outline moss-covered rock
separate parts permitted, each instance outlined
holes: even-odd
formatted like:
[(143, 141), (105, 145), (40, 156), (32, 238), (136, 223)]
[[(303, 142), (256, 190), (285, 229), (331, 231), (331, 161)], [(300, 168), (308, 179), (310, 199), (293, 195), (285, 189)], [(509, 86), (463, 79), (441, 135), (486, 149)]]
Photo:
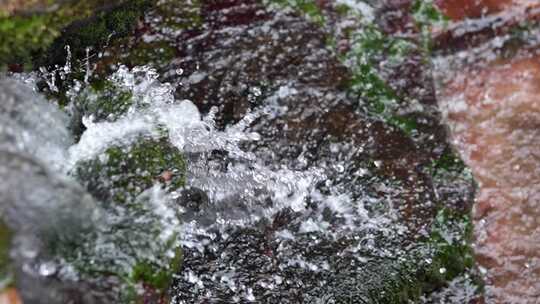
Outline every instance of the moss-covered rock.
[(31, 64), (34, 59), (42, 55), (53, 42), (56, 39), (61, 35), (62, 29), (72, 22), (88, 18), (104, 3), (99, 0), (90, 0), (88, 1), (26, 1), (18, 3), (16, 7), (0, 10), (0, 64), (14, 64), (27, 65), (26, 68), (31, 68)]
[(73, 98), (65, 101), (61, 104), (69, 104), (71, 113), (71, 129), (76, 137), (81, 136), (85, 129), (82, 119), (84, 117), (89, 117), (94, 123), (106, 121), (112, 122), (116, 120), (124, 114), (136, 103), (132, 93), (113, 82), (108, 80), (95, 81), (89, 86), (84, 89)]
[[(374, 259), (362, 266), (362, 271), (349, 274), (352, 282), (362, 282), (361, 286), (336, 286), (335, 288), (343, 293), (337, 299), (343, 300), (363, 298), (366, 303), (402, 304), (420, 301), (422, 296), (445, 287), (449, 281), (472, 270), (474, 266), (474, 261), (472, 249), (470, 245), (472, 233), (471, 217), (454, 212), (449, 209), (443, 208), (438, 213), (432, 225), (430, 236), (410, 246), (407, 251), (392, 257), (383, 257)], [(384, 241), (385, 237), (381, 237), (380, 241)], [(344, 280), (347, 285), (348, 280)]]
[(175, 250), (175, 255), (170, 261), (169, 267), (165, 268), (149, 261), (140, 261), (132, 268), (131, 279), (135, 282), (141, 282), (159, 291), (164, 292), (171, 284), (175, 275), (182, 265), (182, 252), (180, 248)]
[[(201, 1), (197, 0), (187, 1), (164, 0), (155, 2), (145, 13), (143, 33), (140, 35), (129, 35), (120, 39), (112, 40), (108, 44), (102, 57), (97, 59), (97, 73), (107, 73), (111, 72), (111, 66), (119, 65), (134, 66), (151, 66), (159, 71), (162, 76), (168, 72), (171, 68), (171, 64), (177, 56), (181, 54), (178, 48), (178, 40), (172, 32), (186, 31), (195, 33), (201, 30), (200, 26), (202, 22), (201, 9)], [(152, 39), (146, 39), (145, 35), (150, 28), (151, 30)]]
[[(122, 282), (121, 303), (146, 303), (150, 297), (152, 303), (161, 303), (167, 296), (168, 289), (182, 262), (182, 251), (178, 244), (177, 232), (173, 232), (167, 239), (162, 239), (165, 230), (174, 228), (164, 226), (162, 215), (154, 210), (153, 198), (145, 192), (158, 183), (167, 189), (176, 189), (184, 185), (186, 166), (183, 154), (165, 139), (141, 138), (129, 146), (114, 145), (106, 149), (102, 154), (91, 160), (80, 162), (73, 173), (86, 187), (90, 193), (100, 201), (107, 212), (114, 214), (121, 210), (122, 220), (113, 224), (105, 233), (89, 237), (83, 245), (71, 246), (63, 243), (58, 255), (68, 260), (83, 276), (92, 280), (104, 277), (114, 277)], [(96, 249), (98, 243), (105, 241), (114, 245), (114, 252), (121, 252), (121, 258), (111, 259), (111, 255)]]
[(105, 201), (121, 202), (131, 201), (145, 190), (151, 187), (154, 183), (159, 182), (172, 189), (176, 189), (184, 185), (185, 179), (185, 159), (181, 152), (165, 140), (142, 139), (131, 146), (112, 146), (96, 159), (80, 163), (77, 167), (75, 174), (78, 178), (96, 198)]
[(126, 113), (128, 109), (134, 104), (133, 95), (130, 91), (123, 89), (117, 85), (110, 81), (105, 80), (101, 82), (96, 82), (78, 97), (77, 104), (80, 110), (84, 115), (91, 116), (94, 122), (107, 121), (114, 121), (122, 115)]
[(100, 0), (91, 0), (89, 1), (63, 1), (46, 6), (38, 10), (33, 9), (9, 10), (0, 11), (0, 64), (21, 64), (30, 67), (64, 65), (67, 57), (66, 46), (70, 46), (72, 53), (77, 60), (85, 58), (87, 48), (97, 50), (116, 38), (123, 37), (132, 32), (140, 18), (152, 2), (147, 0), (124, 1), (118, 0), (111, 1), (106, 4)]
[(75, 21), (68, 26), (62, 29), (61, 33), (48, 48), (44, 56), (40, 58), (36, 61), (38, 66), (44, 65), (45, 66), (64, 65), (66, 60), (66, 55), (65, 46), (69, 45), (74, 58), (79, 59), (83, 59), (87, 54), (87, 49), (95, 50), (99, 50), (113, 39), (125, 36), (133, 31), (138, 21), (151, 3), (151, 1), (145, 0), (136, 0), (132, 1), (124, 1), (120, 4), (107, 6), (102, 8), (89, 18)]

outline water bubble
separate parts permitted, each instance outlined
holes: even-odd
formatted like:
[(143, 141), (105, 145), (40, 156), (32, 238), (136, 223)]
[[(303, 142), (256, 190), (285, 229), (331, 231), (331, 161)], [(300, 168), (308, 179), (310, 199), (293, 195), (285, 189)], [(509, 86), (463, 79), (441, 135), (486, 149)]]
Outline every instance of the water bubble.
[(260, 97), (262, 94), (262, 92), (260, 88), (258, 87), (251, 87), (251, 90), (254, 96), (256, 97)]
[(55, 263), (51, 262), (46, 262), (41, 264), (40, 263), (38, 271), (41, 276), (46, 277), (50, 276), (56, 273), (57, 269), (57, 265)]
[(254, 296), (252, 288), (248, 288), (246, 294), (246, 300), (252, 302), (256, 301), (255, 300), (255, 296)]
[(344, 166), (341, 164), (336, 164), (334, 167), (337, 172), (339, 173), (343, 173), (345, 170)]

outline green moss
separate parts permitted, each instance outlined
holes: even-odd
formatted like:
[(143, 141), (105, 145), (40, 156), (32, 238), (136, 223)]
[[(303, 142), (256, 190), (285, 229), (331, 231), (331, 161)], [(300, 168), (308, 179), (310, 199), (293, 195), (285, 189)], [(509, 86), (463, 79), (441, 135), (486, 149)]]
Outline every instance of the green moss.
[(134, 30), (138, 20), (140, 19), (151, 4), (151, 1), (145, 0), (132, 0), (110, 7), (105, 8), (95, 13), (92, 17), (74, 22), (63, 29), (61, 35), (51, 45), (47, 50), (45, 56), (38, 58), (36, 62), (38, 66), (53, 66), (55, 65), (64, 66), (66, 57), (65, 46), (69, 45), (75, 59), (83, 59), (86, 55), (87, 49), (99, 50), (109, 43), (113, 39), (126, 36)]
[(412, 14), (415, 22), (419, 28), (421, 33), (422, 46), (426, 54), (430, 54), (432, 41), (431, 40), (431, 31), (434, 26), (444, 27), (448, 25), (449, 18), (444, 15), (434, 4), (432, 0), (416, 0), (412, 7)]
[[(461, 214), (446, 208), (442, 208), (438, 213), (432, 226), (431, 233), (428, 243), (434, 246), (435, 250), (434, 263), (433, 261), (435, 274), (434, 278), (443, 281), (448, 281), (467, 271), (472, 269), (474, 265), (474, 257), (471, 245), (472, 233), (472, 223), (470, 214)], [(439, 271), (444, 268), (444, 271)]]
[(161, 67), (165, 66), (171, 62), (174, 58), (176, 54), (176, 48), (167, 42), (163, 41), (155, 40), (157, 41), (147, 42), (141, 41), (130, 51), (126, 58), (122, 59), (121, 62), (130, 66), (134, 66), (151, 65), (155, 67)]
[(99, 199), (106, 201), (122, 202), (132, 201), (141, 193), (160, 180), (160, 176), (166, 172), (172, 173), (171, 179), (164, 184), (173, 189), (177, 189), (185, 184), (185, 161), (182, 153), (165, 140), (142, 139), (130, 147), (112, 146), (105, 151), (102, 156), (96, 159), (80, 163), (76, 170), (76, 175), (87, 187), (90, 192)]
[(268, 3), (272, 3), (285, 8), (290, 8), (308, 17), (309, 20), (322, 26), (325, 22), (325, 18), (315, 0), (267, 0)]
[(399, 107), (400, 101), (404, 99), (395, 92), (385, 80), (381, 78), (376, 68), (380, 61), (385, 60), (397, 65), (409, 55), (416, 47), (413, 42), (400, 38), (391, 37), (384, 34), (376, 27), (371, 25), (367, 25), (361, 31), (351, 34), (353, 42), (353, 46), (351, 50), (341, 58), (343, 62), (351, 61), (357, 63), (350, 68), (352, 75), (349, 84), (349, 89), (352, 94), (362, 99), (367, 107), (368, 112), (384, 120), (385, 122), (398, 128), (409, 134), (416, 129), (417, 123), (413, 118), (397, 115), (395, 110)]
[(433, 162), (433, 168), (437, 171), (457, 172), (459, 173), (466, 169), (466, 165), (455, 152), (452, 148), (448, 147), (444, 151), (442, 155), (437, 160)]
[[(154, 212), (154, 206), (151, 201), (151, 196), (140, 194), (157, 183), (169, 189), (177, 189), (185, 184), (185, 160), (183, 154), (168, 142), (165, 138), (155, 139), (141, 137), (133, 144), (128, 146), (114, 145), (105, 150), (101, 155), (92, 160), (80, 162), (73, 173), (101, 203), (105, 211), (114, 215), (121, 210), (121, 220), (115, 222), (109, 227), (102, 227), (94, 236), (91, 231), (75, 244), (59, 240), (49, 248), (56, 248), (54, 255), (60, 257), (72, 265), (82, 277), (93, 281), (105, 277), (117, 277), (121, 283), (120, 303), (144, 303), (141, 299), (141, 287), (147, 292), (163, 298), (182, 262), (182, 251), (178, 245), (176, 232), (166, 240), (161, 240), (164, 230), (171, 228), (164, 225), (162, 216)], [(111, 248), (100, 249), (97, 243), (114, 244)], [(121, 257), (116, 257), (115, 252), (121, 252)]]
[(167, 69), (170, 62), (177, 54), (177, 41), (168, 34), (173, 31), (184, 30), (196, 30), (202, 25), (201, 6), (200, 1), (187, 1), (163, 0), (154, 4), (148, 13), (152, 20), (150, 25), (157, 34), (153, 37), (152, 41), (147, 41), (134, 37), (128, 37), (114, 41), (107, 48), (107, 56), (103, 59), (107, 64), (111, 63), (122, 64), (130, 66), (145, 65), (150, 65), (158, 69)]
[(341, 16), (345, 16), (351, 12), (351, 9), (348, 5), (344, 4), (339, 4), (335, 6), (335, 8), (336, 12)]
[(86, 116), (91, 116), (95, 122), (104, 121), (104, 120), (113, 121), (127, 112), (129, 108), (133, 105), (134, 101), (132, 93), (107, 80), (93, 82), (92, 86), (85, 89), (80, 95), (75, 98), (75, 105), (80, 112)]
[[(62, 29), (71, 23), (77, 20), (82, 20), (89, 17), (103, 2), (99, 0), (91, 0), (87, 1), (67, 1), (63, 3), (56, 9), (39, 13), (16, 15), (8, 15), (0, 13), (0, 64), (14, 63), (27, 65), (25, 66), (32, 69), (32, 61), (46, 52), (51, 44), (62, 35)], [(65, 51), (63, 55), (65, 58)]]
[(417, 130), (418, 124), (415, 118), (411, 117), (394, 115), (387, 118), (387, 122), (391, 125), (396, 126), (407, 134), (410, 135), (416, 130)]
[(424, 26), (445, 25), (450, 19), (442, 13), (434, 4), (432, 0), (416, 0), (412, 7), (413, 16), (416, 23)]
[(182, 252), (180, 248), (178, 248), (174, 257), (171, 261), (168, 268), (165, 269), (161, 266), (155, 264), (149, 261), (142, 261), (137, 263), (133, 268), (131, 278), (135, 282), (141, 282), (147, 285), (160, 291), (165, 291), (170, 285), (175, 275), (179, 269), (182, 263)]
[(13, 278), (13, 272), (11, 267), (10, 254), (11, 243), (12, 237), (12, 233), (8, 227), (0, 219), (0, 291), (5, 288), (11, 285)]
[(164, 19), (160, 24), (160, 25), (167, 28), (175, 30), (190, 29), (201, 27), (203, 21), (201, 15), (201, 4), (199, 0), (187, 1), (167, 0), (163, 0), (156, 5), (154, 10), (157, 15)]
[(0, 57), (1, 63), (25, 63), (29, 62), (32, 55), (34, 53), (43, 51), (59, 34), (59, 30), (48, 26), (51, 22), (51, 16), (11, 17), (0, 17)]
[(471, 220), (469, 215), (458, 214), (448, 209), (443, 208), (438, 213), (431, 227), (431, 233), (429, 237), (414, 247), (409, 249), (408, 253), (396, 259), (389, 258), (376, 260), (371, 264), (366, 265), (363, 269), (366, 273), (365, 285), (361, 287), (369, 300), (365, 303), (409, 303), (418, 301), (424, 295), (446, 286), (447, 282), (461, 275), (471, 272), (474, 266), (474, 261), (472, 249), (470, 245), (472, 230)]

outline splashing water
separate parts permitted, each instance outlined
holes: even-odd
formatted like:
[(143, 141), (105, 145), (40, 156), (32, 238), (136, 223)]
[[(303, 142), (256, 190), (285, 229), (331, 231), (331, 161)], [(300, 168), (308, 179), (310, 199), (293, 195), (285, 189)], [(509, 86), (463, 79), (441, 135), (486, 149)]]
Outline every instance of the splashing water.
[[(22, 153), (38, 160), (34, 170), (45, 170), (41, 177), (30, 171), (2, 166), (3, 185), (11, 196), (3, 198), (17, 203), (24, 208), (4, 209), (3, 213), (29, 227), (17, 231), (21, 240), (20, 251), (28, 251), (28, 242), (45, 253), (27, 255), (20, 263), (33, 270), (22, 279), (29, 283), (54, 277), (73, 282), (85, 277), (76, 269), (85, 262), (80, 256), (62, 261), (49, 253), (32, 237), (35, 227), (36, 218), (52, 212), (50, 221), (77, 235), (77, 231), (95, 229), (84, 238), (75, 253), (97, 258), (94, 264), (105, 263), (110, 273), (126, 273), (139, 259), (147, 259), (167, 267), (155, 254), (171, 242), (182, 246), (186, 252), (185, 271), (178, 278), (180, 283), (173, 301), (180, 304), (187, 293), (204, 293), (206, 298), (214, 297), (209, 292), (230, 294), (234, 302), (254, 301), (257, 288), (283, 293), (292, 284), (286, 272), (296, 268), (300, 274), (320, 276), (337, 271), (332, 254), (324, 246), (343, 240), (343, 253), (351, 263), (367, 263), (370, 254), (378, 256), (394, 256), (390, 250), (375, 244), (376, 235), (405, 235), (406, 228), (396, 224), (397, 216), (391, 213), (374, 214), (363, 206), (371, 198), (352, 199), (349, 193), (337, 189), (325, 194), (315, 186), (327, 179), (322, 167), (296, 171), (283, 166), (266, 166), (252, 153), (240, 148), (244, 142), (259, 140), (260, 135), (248, 131), (249, 125), (259, 117), (272, 114), (275, 109), (271, 105), (248, 114), (237, 123), (219, 131), (214, 123), (215, 109), (203, 117), (190, 100), (175, 100), (173, 85), (158, 81), (158, 74), (148, 66), (129, 69), (121, 67), (107, 80), (132, 93), (133, 105), (116, 121), (97, 121), (89, 116), (81, 118), (86, 129), (76, 144), (67, 130), (70, 121), (66, 114), (56, 110), (31, 89), (16, 88), (28, 94), (20, 97), (28, 103), (20, 117), (5, 118), (1, 134), (12, 141), (11, 147), (17, 147), (16, 153)], [(68, 177), (79, 162), (101, 156), (111, 144), (128, 146), (141, 137), (160, 138), (164, 129), (171, 144), (185, 153), (189, 160), (187, 187), (167, 193), (157, 185), (143, 192), (136, 200), (142, 207), (144, 216), (125, 207), (117, 206), (111, 209), (93, 200)], [(245, 246), (266, 246), (266, 258), (275, 261), (270, 264), (272, 276), (247, 279), (249, 261), (234, 261), (234, 254)], [(29, 187), (44, 186), (43, 193), (52, 193), (61, 199), (50, 198), (44, 204), (41, 196), (22, 197), (26, 188), (11, 186), (22, 182)], [(220, 254), (221, 268), (210, 270), (197, 265), (208, 259), (209, 254)], [(52, 302), (61, 300), (61, 295), (36, 288), (30, 299), (46, 295)], [(150, 223), (160, 228), (151, 231), (120, 227), (146, 227)], [(4, 164), (12, 162), (13, 154), (2, 154)], [(84, 197), (89, 211), (82, 212), (80, 198)], [(23, 124), (22, 136), (12, 136), (18, 133), (17, 124)], [(76, 85), (70, 96), (76, 96), (81, 89)], [(58, 193), (58, 185), (65, 187), (67, 194)], [(21, 86), (10, 80), (2, 86)], [(175, 255), (169, 248), (161, 257)], [(42, 233), (50, 233), (51, 227), (41, 227)], [(66, 215), (52, 220), (63, 209)], [(125, 244), (128, 239), (137, 240), (137, 244)], [(230, 242), (236, 243), (231, 248), (222, 247)], [(216, 159), (216, 153), (225, 155)], [(371, 253), (359, 254), (367, 249)]]

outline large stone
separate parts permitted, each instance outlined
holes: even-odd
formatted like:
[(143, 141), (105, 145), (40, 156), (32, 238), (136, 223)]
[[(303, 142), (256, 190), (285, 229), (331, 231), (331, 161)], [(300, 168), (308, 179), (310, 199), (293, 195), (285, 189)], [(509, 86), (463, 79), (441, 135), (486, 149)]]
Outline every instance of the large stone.
[[(413, 54), (404, 70), (387, 71), (379, 77), (397, 91), (398, 110), (406, 108), (409, 101), (420, 100), (425, 107), (409, 114), (415, 123), (408, 133), (395, 124), (370, 112), (369, 102), (349, 87), (355, 69), (347, 69), (326, 45), (328, 32), (296, 13), (267, 10), (259, 1), (200, 1), (198, 22), (191, 27), (177, 29), (172, 37), (160, 18), (147, 19), (155, 40), (176, 50), (176, 57), (165, 64), (150, 57), (146, 63), (156, 66), (167, 82), (178, 83), (177, 98), (190, 98), (204, 113), (216, 105), (218, 126), (223, 129), (238, 121), (250, 111), (267, 110), (269, 114), (257, 118), (250, 129), (262, 135), (260, 141), (244, 145), (262, 162), (274, 168), (284, 165), (300, 171), (322, 167), (327, 179), (317, 187), (322, 193), (329, 194), (347, 188), (351, 206), (360, 206), (365, 198), (370, 198), (366, 208), (373, 217), (389, 208), (399, 214), (397, 222), (407, 227), (406, 232), (364, 229), (359, 215), (356, 231), (333, 237), (320, 233), (302, 234), (299, 227), (320, 212), (332, 228), (343, 224), (337, 213), (323, 212), (324, 204), (315, 200), (303, 211), (283, 210), (268, 220), (261, 220), (252, 227), (231, 227), (225, 230), (212, 229), (213, 219), (234, 219), (260, 208), (236, 198), (212, 204), (186, 195), (184, 205), (192, 209), (188, 215), (210, 229), (212, 240), (201, 237), (204, 247), (186, 248), (182, 271), (174, 291), (177, 299), (189, 302), (217, 300), (227, 302), (238, 300), (241, 295), (262, 303), (308, 303), (321, 300), (328, 302), (363, 301), (367, 303), (402, 303), (419, 298), (422, 294), (445, 286), (448, 280), (472, 268), (468, 243), (467, 214), (471, 205), (472, 182), (467, 170), (455, 160), (436, 109), (432, 86), (422, 53)], [(442, 221), (442, 226), (455, 227), (455, 241), (441, 239), (437, 226), (447, 212), (455, 215)], [(109, 56), (103, 61), (125, 63), (130, 54), (122, 55), (122, 47), (113, 45)], [(136, 47), (146, 39), (144, 34), (120, 45)], [(290, 231), (295, 239), (283, 240), (282, 231)], [(384, 206), (385, 197), (393, 202), (392, 207)], [(224, 167), (233, 159), (221, 157)], [(272, 199), (267, 199), (264, 204), (272, 206)], [(420, 81), (410, 81), (421, 73)]]

